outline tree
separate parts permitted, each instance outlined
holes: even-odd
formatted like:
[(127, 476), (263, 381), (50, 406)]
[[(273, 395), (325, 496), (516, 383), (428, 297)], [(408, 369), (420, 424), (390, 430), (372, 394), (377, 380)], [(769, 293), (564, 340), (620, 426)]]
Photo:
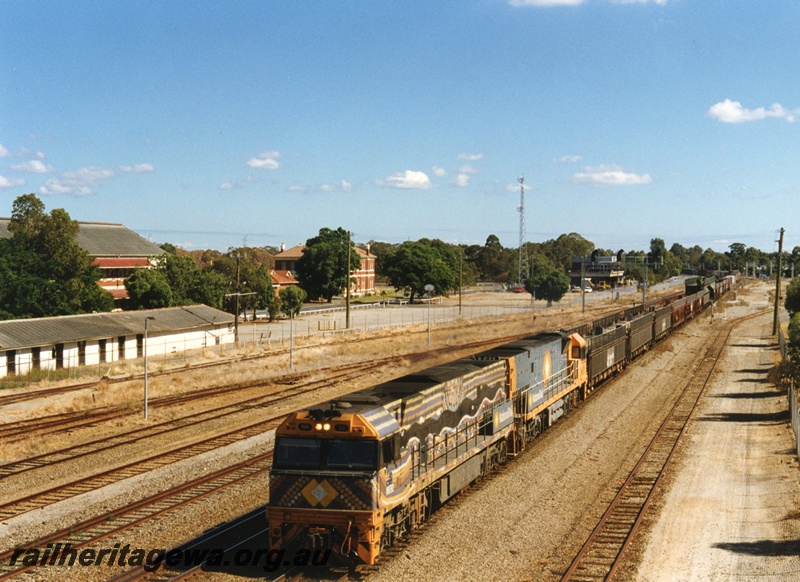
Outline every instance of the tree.
[(369, 243), (370, 252), (375, 256), (375, 268), (377, 277), (385, 277), (383, 266), (384, 259), (388, 254), (396, 249), (399, 245), (392, 243), (388, 243), (371, 240)]
[(419, 242), (405, 242), (385, 258), (384, 269), (391, 284), (399, 291), (408, 291), (411, 304), (416, 297), (423, 294), (425, 285), (430, 284), (434, 285), (436, 295), (440, 295), (445, 293), (456, 286), (457, 276), (448, 262), (448, 257), (443, 255), (443, 249)]
[(488, 236), (483, 247), (479, 247), (473, 261), (478, 270), (481, 279), (489, 281), (507, 281), (514, 262), (514, 254), (512, 250), (504, 249), (496, 235), (492, 234)]
[(576, 233), (561, 234), (557, 239), (547, 241), (541, 245), (542, 253), (555, 265), (560, 266), (564, 273), (568, 273), (572, 267), (572, 257), (589, 257), (595, 248), (595, 244)]
[(535, 273), (531, 278), (526, 279), (524, 285), (526, 290), (533, 296), (547, 300), (548, 307), (552, 306), (552, 302), (558, 302), (566, 294), (570, 287), (570, 280), (567, 275), (554, 269)]
[(64, 209), (56, 209), (46, 215), (44, 204), (33, 194), (24, 194), (14, 201), (8, 228), (13, 237), (2, 244), (2, 262), (5, 266), (0, 277), (0, 310), (4, 317), (37, 317), (106, 311), (113, 309), (113, 297), (97, 285), (100, 275), (90, 256), (77, 242), (79, 226)]
[(126, 307), (130, 310), (136, 310), (168, 307), (172, 305), (172, 292), (164, 272), (154, 269), (138, 269), (124, 281), (129, 296)]
[(800, 365), (800, 312), (796, 312), (792, 314), (788, 327), (788, 348), (790, 359), (795, 370), (795, 374), (798, 374)]
[(784, 303), (785, 307), (791, 316), (797, 313), (800, 313), (800, 277), (794, 277), (789, 283), (786, 289)]
[(284, 314), (291, 317), (299, 314), (306, 299), (307, 295), (305, 291), (296, 285), (291, 285), (280, 290), (281, 309)]
[(269, 269), (262, 264), (251, 272), (250, 289), (257, 294), (253, 307), (255, 320), (255, 309), (265, 309), (270, 315), (270, 320), (275, 319), (272, 315), (273, 311), (271, 308), (276, 299), (276, 296), (273, 283), (269, 273)]
[[(307, 239), (302, 256), (296, 261), (296, 268), (300, 285), (311, 298), (323, 298), (329, 303), (335, 295), (339, 295), (352, 284), (351, 272), (360, 268), (360, 259), (355, 250), (352, 242), (347, 231), (340, 227), (335, 230), (324, 228), (320, 229), (318, 236)], [(350, 261), (348, 269), (348, 255)]]

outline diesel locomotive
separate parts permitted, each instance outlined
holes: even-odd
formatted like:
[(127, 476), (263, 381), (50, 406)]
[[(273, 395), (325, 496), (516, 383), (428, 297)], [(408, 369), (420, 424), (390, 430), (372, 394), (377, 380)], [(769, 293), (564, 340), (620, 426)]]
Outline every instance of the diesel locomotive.
[(475, 480), (524, 450), (527, 443), (580, 403), (605, 380), (734, 286), (734, 277), (712, 281), (690, 294), (683, 292), (625, 310), (569, 330), (544, 333), (515, 341), (444, 365), (435, 366), (290, 414), (276, 431), (268, 510), (270, 548), (286, 549), (293, 547), (330, 550), (346, 562), (375, 564), (384, 549), (425, 522), (436, 509)]

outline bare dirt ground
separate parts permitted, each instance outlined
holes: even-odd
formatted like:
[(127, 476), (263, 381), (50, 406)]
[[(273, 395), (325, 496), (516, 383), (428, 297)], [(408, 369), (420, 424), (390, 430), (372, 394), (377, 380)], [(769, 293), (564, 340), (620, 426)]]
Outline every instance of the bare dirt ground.
[(717, 374), (709, 388), (682, 444), (677, 462), (672, 468), (669, 488), (658, 504), (659, 510), (641, 554), (634, 580), (709, 581), (747, 580), (800, 580), (800, 494), (798, 466), (791, 427), (788, 421), (786, 394), (767, 383), (766, 374), (777, 358), (770, 321), (759, 318), (735, 328)]

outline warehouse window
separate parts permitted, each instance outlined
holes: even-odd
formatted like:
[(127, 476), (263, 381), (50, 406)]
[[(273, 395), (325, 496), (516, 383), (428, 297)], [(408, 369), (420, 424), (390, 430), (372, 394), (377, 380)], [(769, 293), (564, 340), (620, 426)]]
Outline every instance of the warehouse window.
[(32, 347), (32, 368), (36, 370), (40, 369), (41, 365), (41, 347)]
[(6, 353), (7, 362), (6, 367), (7, 365), (7, 374), (16, 374), (16, 350), (8, 350)]

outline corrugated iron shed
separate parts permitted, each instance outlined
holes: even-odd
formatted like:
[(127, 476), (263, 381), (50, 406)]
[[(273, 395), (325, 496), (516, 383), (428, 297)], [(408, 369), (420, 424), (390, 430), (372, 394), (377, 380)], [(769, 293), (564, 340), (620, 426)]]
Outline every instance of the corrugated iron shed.
[(148, 331), (152, 333), (181, 331), (221, 324), (231, 325), (235, 322), (233, 315), (205, 305), (195, 305), (160, 309), (77, 315), (31, 319), (0, 321), (0, 350), (18, 349), (63, 343), (134, 335), (143, 333), (145, 317), (154, 316), (154, 320), (148, 321)]

